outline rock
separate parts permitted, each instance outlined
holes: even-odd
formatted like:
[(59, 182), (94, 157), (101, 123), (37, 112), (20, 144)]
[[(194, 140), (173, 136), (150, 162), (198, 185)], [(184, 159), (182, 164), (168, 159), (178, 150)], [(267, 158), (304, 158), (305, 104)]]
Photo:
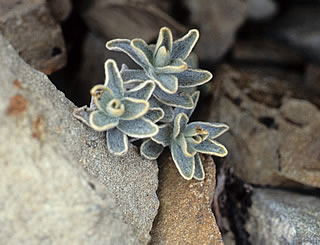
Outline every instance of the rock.
[(236, 32), (247, 16), (247, 2), (238, 0), (218, 0), (214, 1), (208, 0), (198, 0), (200, 1), (187, 0), (185, 2), (186, 6), (190, 12), (190, 20), (191, 24), (199, 27), (201, 36), (195, 50), (200, 59), (207, 59), (205, 60), (215, 61), (222, 57), (232, 45), (234, 41)]
[(24, 60), (33, 67), (47, 74), (49, 74), (65, 66), (66, 62), (66, 51), (61, 29), (59, 25), (55, 21), (47, 8), (45, 0), (38, 0), (36, 1), (2, 1), (0, 8), (0, 32), (13, 46)]
[[(234, 170), (235, 175), (247, 182), (260, 185), (282, 186), (295, 185), (299, 183), (316, 187), (320, 187), (319, 142), (320, 112), (318, 108), (306, 100), (312, 98), (311, 94), (302, 94), (302, 90), (294, 81), (300, 82), (300, 78), (279, 73), (275, 71), (264, 74), (252, 71), (237, 70), (230, 67), (224, 67), (217, 75), (216, 82), (221, 84), (222, 88), (220, 95), (213, 104), (209, 121), (217, 121), (227, 123), (230, 127), (229, 133), (221, 137), (221, 141), (228, 149), (229, 153), (227, 158)], [(296, 96), (303, 97), (296, 100)]]
[(286, 9), (285, 14), (271, 25), (269, 32), (276, 38), (283, 41), (285, 45), (289, 45), (298, 49), (304, 56), (313, 61), (320, 62), (320, 32), (319, 28), (320, 22), (319, 14), (320, 10), (320, 3), (315, 2), (311, 4), (300, 3), (294, 4), (293, 3), (292, 7)]
[(249, 0), (248, 3), (249, 7), (248, 8), (248, 17), (253, 20), (263, 20), (268, 19), (275, 15), (278, 11), (278, 5), (272, 0)]
[(186, 28), (177, 22), (171, 17), (159, 8), (151, 0), (141, 0), (143, 1), (135, 0), (134, 1), (126, 0), (121, 1), (115, 0), (96, 0), (92, 2), (87, 0), (84, 4), (82, 15), (86, 23), (91, 29), (101, 34), (108, 39), (121, 38), (133, 39), (134, 38), (141, 38), (148, 42), (153, 41), (157, 36), (161, 27), (166, 26), (170, 28), (175, 36), (186, 32)]
[[(0, 92), (0, 114), (2, 119), (0, 141), (3, 146), (0, 150), (2, 170), (1, 174), (0, 221), (3, 228), (0, 232), (0, 244), (21, 243), (42, 243), (46, 239), (52, 243), (62, 244), (72, 240), (76, 243), (111, 244), (147, 244), (153, 220), (156, 215), (159, 203), (156, 195), (158, 169), (155, 161), (148, 161), (141, 158), (134, 146), (130, 147), (128, 155), (121, 157), (114, 157), (107, 152), (104, 134), (95, 132), (74, 118), (71, 113), (75, 107), (65, 96), (54, 87), (45, 75), (32, 69), (21, 60), (10, 45), (0, 35), (0, 81), (2, 85)], [(123, 214), (123, 220), (118, 214)]]
[(250, 212), (250, 218), (246, 224), (246, 228), (250, 234), (250, 242), (253, 244), (259, 244), (263, 245), (268, 244), (317, 244), (320, 240), (319, 230), (320, 218), (320, 202), (319, 198), (292, 193), (283, 191), (262, 189), (256, 189), (252, 198), (253, 202)]
[(160, 207), (151, 232), (152, 240), (152, 244), (223, 244), (222, 238), (211, 209), (211, 205), (213, 200), (215, 185), (215, 165), (211, 157), (207, 156), (204, 162), (206, 177), (204, 181), (193, 180), (189, 181), (183, 179), (178, 172), (172, 160), (167, 154), (159, 159), (159, 185), (158, 194), (160, 201)]
[(47, 0), (48, 5), (54, 18), (59, 22), (61, 22), (67, 19), (70, 14), (72, 10), (72, 4), (70, 0)]
[(298, 51), (283, 44), (281, 42), (270, 39), (258, 37), (252, 37), (242, 40), (237, 40), (232, 51), (233, 60), (234, 59), (238, 62), (244, 61), (245, 62), (260, 62), (284, 65), (300, 65), (304, 63), (303, 57)]
[(308, 64), (306, 68), (305, 77), (306, 85), (312, 89), (317, 91), (320, 92), (320, 65), (314, 64)]

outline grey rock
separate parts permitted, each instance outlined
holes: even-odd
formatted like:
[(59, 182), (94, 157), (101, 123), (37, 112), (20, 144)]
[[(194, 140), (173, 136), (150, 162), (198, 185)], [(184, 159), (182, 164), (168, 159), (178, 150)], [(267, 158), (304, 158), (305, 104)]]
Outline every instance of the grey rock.
[(271, 244), (277, 245), (284, 244), (318, 244), (320, 241), (320, 199), (315, 197), (302, 195), (283, 191), (273, 190), (255, 189), (252, 198), (252, 206), (249, 210), (250, 219), (246, 223), (246, 228), (250, 235), (250, 242), (253, 244), (262, 244), (260, 245)]
[[(263, 75), (252, 71), (235, 70), (230, 67), (225, 67), (217, 74), (216, 82), (221, 84), (222, 89), (212, 106), (209, 121), (217, 121), (227, 123), (230, 127), (229, 133), (221, 137), (221, 142), (227, 146), (229, 153), (227, 157), (230, 164), (234, 169), (234, 173), (247, 182), (255, 184), (276, 186), (283, 185), (295, 185), (299, 183), (316, 187), (320, 187), (319, 137), (320, 113), (318, 107), (306, 100), (312, 98), (311, 94), (307, 93), (304, 99), (297, 99), (295, 90), (292, 86), (295, 80), (300, 81), (298, 77), (292, 76), (289, 80), (290, 74), (277, 74), (274, 70)], [(291, 83), (285, 83), (286, 78)]]
[(1, 145), (0, 152), (1, 156), (0, 223), (3, 228), (0, 232), (0, 244), (26, 243), (63, 244), (72, 241), (83, 244), (146, 244), (150, 238), (149, 234), (159, 203), (156, 194), (158, 169), (155, 161), (142, 160), (135, 147), (131, 146), (128, 155), (121, 157), (114, 157), (107, 152), (104, 134), (95, 132), (74, 118), (71, 113), (75, 107), (62, 93), (58, 91), (43, 73), (33, 70), (17, 55), (11, 45), (0, 36), (0, 81), (2, 85), (0, 92), (0, 113), (1, 117), (0, 136)]
[(161, 27), (166, 26), (170, 28), (175, 36), (186, 32), (186, 28), (175, 20), (155, 4), (155, 1), (149, 0), (96, 0), (92, 1), (87, 0), (82, 2), (83, 6), (81, 13), (86, 23), (90, 28), (92, 30), (110, 39), (119, 38), (125, 38), (130, 39), (137, 38), (141, 38), (148, 42), (149, 42), (156, 38)]
[(278, 9), (278, 5), (272, 0), (249, 0), (248, 3), (249, 4), (248, 11), (248, 16), (250, 19), (257, 20), (263, 20), (268, 19), (275, 15), (277, 13)]
[(12, 45), (23, 59), (34, 68), (48, 74), (60, 69), (65, 66), (67, 57), (62, 31), (60, 27), (52, 16), (46, 4), (46, 0), (37, 0), (33, 1), (1, 1), (0, 6), (0, 32)]
[(319, 16), (320, 8), (320, 3), (316, 3), (311, 4), (307, 4), (301, 3), (297, 4), (292, 7), (287, 9), (286, 14), (272, 25), (270, 31), (275, 37), (285, 42), (285, 44), (289, 45), (296, 48), (306, 57), (311, 60), (318, 62), (320, 61), (320, 28), (319, 30), (320, 20)]
[(190, 0), (186, 0), (185, 3), (190, 13), (190, 22), (194, 25), (199, 27), (201, 35), (195, 50), (201, 59), (205, 59), (215, 61), (222, 57), (232, 45), (234, 42), (236, 32), (246, 18), (247, 16), (247, 10), (248, 6), (246, 1), (236, 0), (217, 0), (213, 1), (209, 0), (200, 0), (196, 1)]

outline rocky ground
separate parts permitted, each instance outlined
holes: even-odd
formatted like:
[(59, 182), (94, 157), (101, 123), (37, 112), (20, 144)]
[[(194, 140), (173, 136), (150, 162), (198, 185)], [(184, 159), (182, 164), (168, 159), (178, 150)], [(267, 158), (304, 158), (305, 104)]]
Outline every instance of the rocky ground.
[[(2, 0), (0, 4), (0, 119), (0, 162), (2, 169), (0, 175), (0, 244), (67, 244), (71, 241), (78, 244), (320, 244), (320, 4), (319, 0), (226, 0), (170, 1), (134, 0), (80, 0)], [(201, 88), (201, 97), (193, 119), (227, 123), (231, 130), (220, 139), (230, 153), (225, 159), (217, 159), (202, 155), (207, 178), (203, 181), (187, 181), (180, 177), (168, 153), (164, 152), (157, 162), (142, 158), (136, 146), (130, 145), (128, 155), (116, 157), (107, 152), (104, 135), (93, 131), (71, 116), (74, 109), (89, 103), (91, 86), (104, 82), (104, 61), (109, 58), (115, 59), (118, 64), (125, 63), (131, 67), (135, 66), (125, 55), (105, 50), (105, 42), (114, 38), (142, 38), (149, 42), (154, 41), (161, 26), (168, 26), (177, 38), (193, 27), (199, 28), (201, 36), (196, 48), (200, 67), (212, 71), (214, 80)]]

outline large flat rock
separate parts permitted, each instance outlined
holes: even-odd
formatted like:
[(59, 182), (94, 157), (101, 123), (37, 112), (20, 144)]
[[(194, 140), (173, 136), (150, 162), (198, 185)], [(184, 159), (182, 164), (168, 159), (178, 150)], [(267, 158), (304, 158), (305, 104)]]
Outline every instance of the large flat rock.
[(0, 234), (0, 243), (9, 244), (25, 242), (35, 244), (43, 242), (61, 244), (71, 241), (95, 244), (146, 244), (150, 238), (149, 234), (159, 203), (156, 195), (158, 169), (155, 161), (143, 160), (139, 155), (136, 148), (131, 146), (127, 155), (123, 157), (114, 157), (107, 152), (104, 134), (95, 132), (72, 117), (72, 112), (75, 107), (63, 94), (57, 90), (43, 73), (35, 71), (18, 56), (12, 46), (0, 36), (0, 80), (2, 87), (0, 91), (0, 115), (1, 120), (0, 133), (1, 146), (0, 150), (1, 160), (0, 221), (2, 228)]

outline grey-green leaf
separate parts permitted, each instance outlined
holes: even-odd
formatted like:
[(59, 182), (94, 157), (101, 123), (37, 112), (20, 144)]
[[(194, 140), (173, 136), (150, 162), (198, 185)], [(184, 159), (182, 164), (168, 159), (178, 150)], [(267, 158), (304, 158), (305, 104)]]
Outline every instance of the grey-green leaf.
[(176, 93), (172, 94), (168, 94), (164, 92), (160, 89), (159, 88), (155, 88), (154, 93), (154, 95), (160, 102), (169, 106), (186, 108), (187, 109), (192, 109), (194, 105), (193, 101), (190, 95), (184, 93), (180, 93), (178, 90)]
[(148, 159), (152, 160), (156, 160), (160, 155), (163, 151), (164, 147), (161, 145), (156, 143), (149, 139), (146, 139), (142, 144), (140, 148), (140, 151), (141, 155)]
[(153, 73), (149, 75), (151, 76), (150, 78), (158, 85), (161, 90), (165, 92), (165, 93), (172, 94), (176, 93), (178, 89), (178, 81), (177, 77), (172, 75), (163, 73), (157, 74), (153, 72)]
[(149, 79), (144, 70), (134, 69), (123, 69), (121, 72), (121, 74), (123, 81), (138, 80), (147, 80)]
[(116, 127), (124, 133), (131, 137), (140, 138), (146, 138), (151, 137), (157, 134), (158, 132), (158, 126), (151, 121), (142, 117), (137, 119), (128, 121), (126, 120), (120, 120), (118, 126)]
[(189, 120), (189, 119), (186, 114), (182, 113), (180, 113), (175, 117), (174, 122), (173, 137), (174, 138), (178, 137), (178, 136), (185, 128)]
[(198, 102), (200, 96), (200, 92), (199, 91), (195, 91), (191, 96), (192, 100), (194, 104), (193, 108), (189, 109), (187, 109), (179, 107), (175, 108), (174, 112), (175, 114), (176, 115), (180, 113), (184, 113), (185, 114), (190, 118), (193, 113), (194, 110)]
[(159, 129), (158, 133), (155, 136), (151, 137), (152, 140), (157, 143), (160, 144), (165, 147), (169, 145), (170, 145), (171, 141), (172, 133), (173, 133), (173, 129), (171, 125), (167, 124), (163, 124), (158, 127)]
[(213, 155), (217, 156), (222, 157), (226, 156), (228, 153), (227, 149), (221, 144), (213, 140), (209, 139), (208, 139), (197, 145), (194, 145), (193, 148), (198, 152), (206, 154)]
[(178, 58), (185, 60), (188, 57), (195, 45), (198, 40), (199, 36), (199, 34), (198, 30), (194, 29), (191, 29), (186, 35), (179, 39), (173, 42), (173, 46), (171, 56), (171, 58), (175, 59)]
[(156, 67), (155, 70), (158, 73), (179, 73), (184, 71), (187, 70), (188, 66), (183, 60), (179, 59), (175, 59), (169, 64), (165, 66), (161, 67)]
[(148, 60), (144, 60), (139, 57), (140, 56), (136, 54), (136, 50), (131, 46), (131, 41), (127, 39), (113, 39), (115, 40), (108, 41), (106, 44), (106, 48), (110, 50), (123, 52), (127, 54), (130, 58), (140, 66), (144, 68), (147, 68), (149, 64), (149, 62)]
[(195, 157), (195, 170), (193, 178), (197, 180), (203, 180), (205, 178), (205, 174), (203, 166), (200, 155), (198, 154), (196, 154)]
[(170, 149), (171, 151), (172, 158), (179, 172), (182, 176), (184, 178), (188, 180), (192, 179), (195, 169), (195, 162), (194, 157), (186, 157), (183, 152), (179, 145), (173, 141), (172, 141)]
[(174, 74), (178, 79), (179, 83), (179, 87), (183, 88), (192, 87), (198, 86), (206, 83), (212, 79), (212, 75), (209, 71), (198, 69), (190, 69), (190, 68), (182, 72)]
[(159, 107), (155, 107), (157, 108), (149, 108), (148, 112), (143, 116), (145, 118), (150, 120), (155, 123), (161, 120), (164, 116), (164, 111)]
[(89, 121), (90, 115), (90, 114), (94, 111), (90, 109), (86, 106), (85, 106), (78, 108), (74, 109), (73, 114), (73, 116), (90, 127), (90, 123)]
[(172, 49), (173, 40), (171, 30), (169, 28), (165, 27), (164, 27), (160, 29), (156, 45), (155, 50), (155, 55), (160, 47), (164, 46), (169, 53), (171, 53)]
[(97, 131), (105, 131), (109, 129), (113, 128), (117, 126), (119, 122), (119, 119), (117, 118), (112, 117), (108, 116), (105, 112), (101, 111), (95, 111), (90, 114), (89, 122), (91, 127)]
[(174, 117), (174, 112), (172, 107), (162, 103), (159, 101), (153, 96), (149, 99), (150, 107), (160, 107), (164, 112), (164, 117), (159, 121), (165, 123), (169, 123), (173, 121)]
[[(153, 81), (151, 80), (147, 80), (137, 85), (133, 88), (125, 92), (125, 96), (138, 99), (149, 100), (155, 88), (155, 85)], [(128, 82), (127, 85), (129, 85)]]
[(111, 90), (113, 94), (116, 98), (121, 98), (123, 95), (124, 88), (123, 87), (123, 82), (118, 69), (117, 65), (115, 61), (111, 59), (108, 59), (105, 63), (105, 83), (104, 85), (111, 89)]
[(193, 122), (189, 124), (188, 125), (186, 129), (188, 131), (194, 131), (196, 127), (208, 131), (209, 135), (208, 137), (211, 139), (214, 139), (220, 136), (227, 131), (228, 131), (229, 127), (229, 126), (223, 123), (218, 123), (200, 122)]
[(116, 128), (112, 128), (107, 131), (106, 136), (107, 140), (107, 144), (108, 150), (112, 153), (116, 155), (122, 155), (126, 153), (128, 149), (128, 139), (126, 135)]
[(149, 108), (149, 103), (145, 100), (138, 99), (126, 97), (121, 100), (121, 104), (123, 104), (125, 109), (123, 114), (120, 117), (120, 119), (125, 120), (133, 120), (138, 118), (146, 114)]

